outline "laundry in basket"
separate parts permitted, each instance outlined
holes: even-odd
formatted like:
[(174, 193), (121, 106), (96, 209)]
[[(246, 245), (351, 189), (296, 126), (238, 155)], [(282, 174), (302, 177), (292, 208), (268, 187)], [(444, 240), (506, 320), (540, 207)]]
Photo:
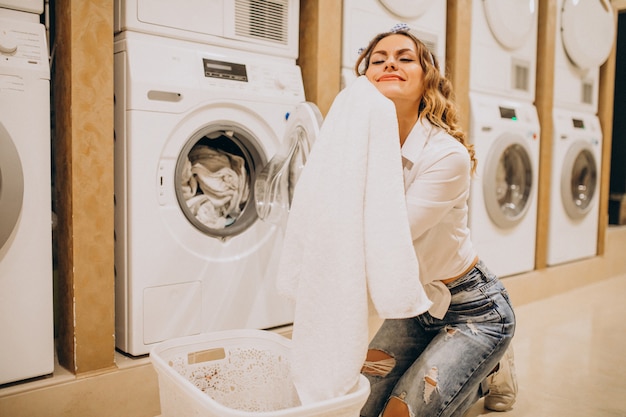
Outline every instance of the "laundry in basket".
[(225, 331), (175, 339), (160, 343), (151, 350), (150, 358), (158, 374), (162, 417), (187, 416), (220, 417), (289, 417), (294, 416), (357, 417), (370, 392), (369, 382), (362, 375), (352, 391), (343, 396), (305, 405), (301, 404), (290, 376), (290, 354), (291, 340), (273, 332), (253, 329)]

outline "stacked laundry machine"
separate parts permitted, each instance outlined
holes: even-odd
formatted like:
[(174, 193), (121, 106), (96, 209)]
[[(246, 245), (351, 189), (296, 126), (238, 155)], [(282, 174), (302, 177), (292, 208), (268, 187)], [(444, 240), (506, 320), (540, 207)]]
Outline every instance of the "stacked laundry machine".
[(369, 42), (376, 34), (389, 31), (394, 25), (401, 23), (407, 24), (413, 32), (430, 50), (438, 58), (442, 71), (445, 71), (446, 25), (447, 6), (445, 1), (432, 0), (343, 0), (341, 83), (343, 88), (356, 78), (354, 67), (358, 58), (360, 49), (367, 47)]
[(306, 102), (300, 68), (296, 64), (298, 49), (299, 0), (189, 0), (174, 2), (163, 0), (115, 0), (115, 197), (116, 347), (132, 356), (146, 354), (155, 343), (171, 338), (231, 328), (272, 328), (293, 322), (293, 306), (275, 290), (275, 276), (283, 239), (280, 217), (286, 215), (283, 187), (294, 164), (284, 160), (297, 156), (302, 164), (322, 122), (318, 108)]
[(44, 7), (44, 0), (0, 0), (0, 339), (0, 385), (53, 373), (54, 364), (52, 270), (50, 116), (50, 76), (46, 30), (40, 22)]
[(603, 136), (597, 115), (600, 65), (607, 59), (613, 46), (615, 35), (615, 24), (613, 10), (609, 0), (562, 0), (557, 15), (555, 57), (554, 98), (553, 121), (554, 130), (552, 154), (551, 193), (548, 238), (547, 265), (553, 265), (594, 256), (597, 252), (597, 242), (599, 215), (599, 199)]
[(536, 57), (538, 15), (536, 0), (473, 0), (472, 5), (470, 83), (470, 141), (474, 146), (478, 163), (476, 175), (472, 179), (469, 204), (469, 222), (472, 239), (480, 256), (492, 271), (501, 277), (534, 270), (535, 259), (540, 126), (534, 102), (535, 97)]

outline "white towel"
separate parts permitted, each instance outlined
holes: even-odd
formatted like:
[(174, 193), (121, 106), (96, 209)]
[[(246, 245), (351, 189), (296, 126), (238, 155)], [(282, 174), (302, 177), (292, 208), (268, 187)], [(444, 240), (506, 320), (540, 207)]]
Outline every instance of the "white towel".
[(293, 332), (292, 375), (302, 403), (306, 404), (344, 395), (356, 385), (367, 352), (368, 338), (368, 292), (380, 318), (402, 318), (415, 316), (427, 310), (431, 305), (420, 283), (418, 262), (413, 249), (406, 208), (397, 121), (394, 105), (362, 75), (337, 96), (326, 118), (297, 185), (289, 215), (277, 280), (278, 290), (295, 301), (295, 314)]

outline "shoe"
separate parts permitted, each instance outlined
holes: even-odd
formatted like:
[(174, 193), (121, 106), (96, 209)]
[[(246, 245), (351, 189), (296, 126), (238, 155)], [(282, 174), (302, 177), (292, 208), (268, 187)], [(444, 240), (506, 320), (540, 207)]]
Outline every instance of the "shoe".
[(515, 369), (513, 347), (509, 346), (499, 364), (497, 370), (488, 376), (487, 380), (489, 391), (484, 400), (484, 407), (490, 410), (501, 412), (511, 409), (516, 400), (518, 389), (517, 379)]

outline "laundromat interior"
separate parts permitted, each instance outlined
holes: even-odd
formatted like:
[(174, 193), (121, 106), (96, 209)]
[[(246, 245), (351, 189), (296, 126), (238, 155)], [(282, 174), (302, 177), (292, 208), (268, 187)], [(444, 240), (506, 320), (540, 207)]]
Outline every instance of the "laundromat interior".
[[(626, 101), (626, 0), (433, 0), (427, 1), (345, 0), (0, 0), (0, 371), (0, 416), (5, 417), (155, 417), (161, 415), (159, 383), (148, 353), (159, 341), (231, 328), (267, 329), (290, 336), (292, 312), (271, 285), (282, 237), (276, 217), (289, 215), (284, 206), (260, 219), (251, 199), (235, 218), (218, 218), (200, 209), (204, 217), (180, 202), (189, 197), (172, 184), (184, 180), (186, 159), (205, 151), (204, 144), (213, 141), (232, 153), (251, 181), (260, 176), (295, 126), (307, 136), (299, 146), (303, 153), (315, 146), (314, 137), (337, 94), (351, 81), (357, 52), (374, 35), (404, 21), (421, 35), (454, 87), (461, 125), (475, 145), (480, 165), (470, 193), (469, 223), (479, 253), (502, 279), (517, 312), (517, 331), (513, 341), (519, 387), (517, 402), (505, 416), (626, 416), (626, 323), (626, 157), (626, 123), (621, 115)], [(482, 178), (518, 181), (508, 217), (498, 214), (498, 184)], [(521, 171), (502, 174), (488, 156), (512, 145), (508, 158)], [(465, 416), (493, 415), (478, 402)], [(260, 11), (252, 28), (241, 23), (251, 9)], [(381, 322), (371, 315), (370, 334)]]

